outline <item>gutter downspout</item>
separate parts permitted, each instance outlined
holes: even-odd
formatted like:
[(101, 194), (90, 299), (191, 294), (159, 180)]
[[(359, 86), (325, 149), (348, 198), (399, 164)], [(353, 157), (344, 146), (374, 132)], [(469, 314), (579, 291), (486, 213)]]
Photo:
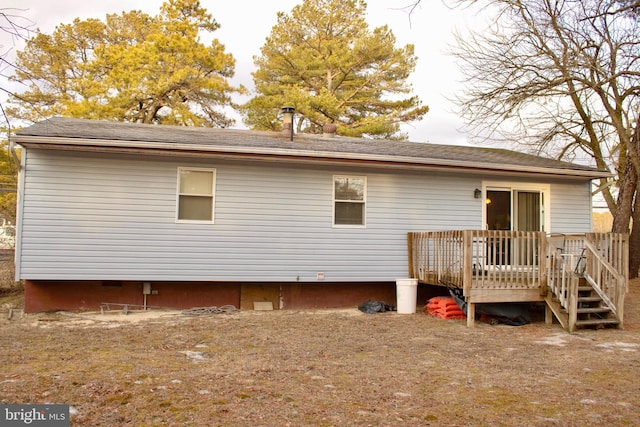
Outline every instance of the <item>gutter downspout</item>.
[(22, 213), (24, 197), (24, 175), (23, 170), (26, 163), (26, 155), (23, 155), (22, 161), (18, 156), (15, 150), (15, 145), (11, 133), (11, 124), (2, 108), (2, 112), (6, 118), (7, 126), (7, 136), (9, 143), (9, 150), (12, 158), (18, 170), (18, 178), (16, 194), (17, 194), (16, 219), (15, 230), (16, 228), (14, 252), (14, 280), (17, 282), (21, 280), (21, 246), (22, 224)]
[(10, 128), (8, 132), (9, 145), (9, 149), (14, 162), (16, 165), (19, 171), (21, 170), (22, 166), (20, 159), (17, 154), (15, 150), (16, 150), (15, 144), (13, 140), (10, 135)]
[(7, 119), (8, 129), (9, 150), (18, 170), (17, 194), (16, 219), (16, 229), (14, 253), (14, 279), (16, 282), (21, 280), (21, 251), (22, 221), (22, 215), (24, 203), (24, 171), (26, 164), (26, 153), (24, 152), (21, 160), (16, 151), (16, 146), (11, 135), (11, 128)]
[(21, 281), (21, 257), (22, 235), (24, 200), (25, 177), (26, 159), (26, 148), (23, 152), (22, 158), (19, 162), (18, 171), (17, 201), (16, 214), (16, 237), (14, 261), (15, 263), (15, 281)]
[(10, 122), (1, 104), (0, 109), (6, 121), (7, 125), (7, 138), (9, 142), (9, 149), (12, 157), (19, 171), (20, 171), (22, 165), (20, 160), (15, 151), (15, 145), (11, 136), (11, 131), (12, 131)]

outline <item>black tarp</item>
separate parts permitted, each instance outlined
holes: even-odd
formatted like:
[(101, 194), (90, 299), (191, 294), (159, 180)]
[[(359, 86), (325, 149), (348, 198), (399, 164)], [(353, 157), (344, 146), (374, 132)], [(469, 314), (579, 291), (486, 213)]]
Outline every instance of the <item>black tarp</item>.
[(382, 301), (373, 301), (371, 300), (366, 302), (359, 305), (358, 308), (361, 311), (368, 314), (372, 314), (389, 311), (395, 311), (395, 306), (386, 303)]
[[(475, 310), (476, 314), (481, 316), (483, 315), (487, 317), (492, 321), (513, 326), (520, 326), (531, 323), (531, 317), (528, 303), (477, 303)], [(462, 290), (457, 288), (449, 288), (449, 292), (463, 312), (467, 315), (467, 304), (462, 296)]]

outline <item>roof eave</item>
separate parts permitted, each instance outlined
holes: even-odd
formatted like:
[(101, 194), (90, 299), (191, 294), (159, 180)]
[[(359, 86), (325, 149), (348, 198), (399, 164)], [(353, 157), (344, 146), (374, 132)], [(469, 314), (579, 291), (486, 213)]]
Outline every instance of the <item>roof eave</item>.
[(613, 175), (605, 171), (530, 166), (514, 165), (495, 164), (471, 161), (403, 156), (394, 156), (359, 153), (348, 153), (329, 151), (233, 146), (184, 144), (180, 143), (76, 138), (20, 135), (16, 135), (13, 142), (26, 147), (36, 147), (44, 149), (62, 149), (78, 151), (92, 151), (157, 154), (172, 153), (178, 152), (184, 155), (195, 154), (199, 156), (206, 154), (218, 157), (238, 157), (256, 159), (274, 158), (279, 160), (288, 159), (298, 161), (312, 161), (320, 163), (337, 163), (354, 162), (374, 164), (382, 166), (396, 166), (420, 168), (451, 169), (464, 170), (469, 172), (491, 171), (524, 175), (538, 174), (557, 176), (563, 176), (587, 179), (605, 178)]

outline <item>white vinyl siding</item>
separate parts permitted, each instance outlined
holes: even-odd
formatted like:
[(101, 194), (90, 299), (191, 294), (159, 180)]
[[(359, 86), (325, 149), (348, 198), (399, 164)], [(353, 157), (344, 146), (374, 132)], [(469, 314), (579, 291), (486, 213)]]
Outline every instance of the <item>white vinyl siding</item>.
[[(410, 171), (284, 163), (251, 163), (227, 160), (163, 157), (138, 159), (132, 156), (29, 149), (25, 154), (26, 175), (20, 225), (21, 241), (18, 256), (20, 279), (45, 280), (94, 280), (316, 282), (317, 272), (324, 272), (325, 281), (392, 281), (407, 275), (407, 232), (481, 228), (482, 199), (473, 198), (474, 189), (481, 187), (482, 177), (441, 172)], [(210, 170), (215, 170), (215, 226), (176, 222), (177, 167)], [(366, 176), (366, 227), (333, 227), (333, 176)], [(579, 200), (587, 197), (581, 186), (579, 194), (573, 194), (574, 186), (553, 185), (551, 191), (553, 210), (553, 229), (557, 230), (557, 221), (564, 224), (589, 222), (589, 206)], [(570, 207), (580, 208), (559, 214), (566, 205), (565, 197), (555, 197), (556, 191), (564, 196), (572, 194)]]
[(553, 206), (551, 213), (551, 233), (564, 233), (566, 234), (592, 232), (591, 185), (592, 184), (585, 182), (567, 182), (565, 183), (556, 183), (551, 185), (551, 206)]
[(201, 169), (178, 167), (178, 183), (177, 187), (178, 191), (177, 202), (177, 220), (180, 222), (213, 222), (215, 182), (215, 170), (211, 169)]

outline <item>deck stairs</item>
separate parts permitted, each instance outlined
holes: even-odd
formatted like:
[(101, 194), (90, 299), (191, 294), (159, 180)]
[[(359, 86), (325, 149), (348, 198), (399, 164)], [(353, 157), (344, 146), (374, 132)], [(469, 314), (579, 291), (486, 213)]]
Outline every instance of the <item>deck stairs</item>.
[[(476, 304), (514, 302), (546, 302), (545, 322), (550, 325), (555, 317), (569, 333), (577, 329), (613, 327), (622, 329), (624, 320), (624, 301), (628, 288), (628, 233), (547, 234), (543, 232), (496, 230), (449, 230), (443, 231), (409, 232), (408, 236), (409, 260), (409, 277), (416, 278), (420, 283), (433, 284), (445, 283), (461, 290), (472, 314)], [(473, 327), (474, 316), (468, 316), (468, 326)]]
[[(549, 290), (545, 299), (547, 307), (566, 330), (572, 332), (578, 329), (593, 328), (597, 329), (607, 327), (621, 327), (622, 323), (615, 306), (611, 299), (604, 294), (596, 281), (587, 273), (585, 264), (586, 256), (586, 248), (578, 258), (576, 263), (570, 265), (570, 271), (564, 271), (566, 286), (559, 287), (560, 293), (556, 287), (556, 293)], [(569, 265), (564, 264), (560, 267), (566, 270)]]
[(565, 330), (593, 328), (597, 329), (607, 327), (618, 327), (620, 322), (611, 306), (597, 293), (584, 277), (580, 277), (579, 279), (577, 302), (577, 307), (574, 321), (570, 323), (570, 315), (568, 309), (562, 306), (558, 298), (551, 294), (547, 296), (546, 303)]

